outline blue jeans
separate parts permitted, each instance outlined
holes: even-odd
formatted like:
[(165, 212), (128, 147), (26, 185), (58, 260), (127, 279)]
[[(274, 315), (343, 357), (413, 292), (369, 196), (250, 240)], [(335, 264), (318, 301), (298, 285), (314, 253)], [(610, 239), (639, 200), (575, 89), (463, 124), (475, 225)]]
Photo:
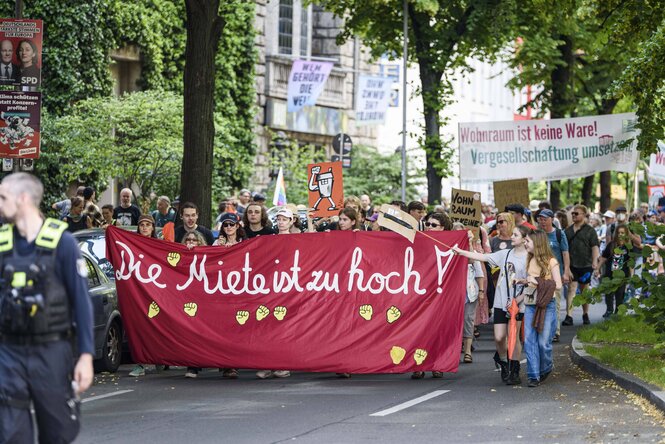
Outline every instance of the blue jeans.
[(553, 367), (552, 350), (552, 339), (556, 329), (556, 301), (554, 299), (547, 305), (543, 329), (540, 333), (532, 325), (536, 310), (536, 305), (526, 305), (524, 318), (525, 336), (525, 344), (524, 348), (527, 360), (527, 378), (540, 380), (540, 376), (545, 373), (551, 372)]

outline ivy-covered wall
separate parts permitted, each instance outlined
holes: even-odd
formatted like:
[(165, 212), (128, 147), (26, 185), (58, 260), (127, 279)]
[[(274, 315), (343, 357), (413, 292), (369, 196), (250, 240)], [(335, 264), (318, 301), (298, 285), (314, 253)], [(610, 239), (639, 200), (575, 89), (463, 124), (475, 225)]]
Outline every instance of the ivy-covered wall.
[[(112, 80), (109, 68), (111, 51), (133, 44), (140, 50), (142, 72), (139, 86), (146, 90), (162, 90), (182, 94), (186, 39), (185, 0), (24, 0), (24, 18), (40, 18), (45, 22), (42, 87), (44, 108), (52, 118), (65, 115), (73, 104), (87, 98), (111, 96), (112, 92)], [(227, 22), (218, 48), (215, 98), (216, 124), (218, 131), (215, 146), (215, 166), (213, 177), (215, 200), (246, 185), (252, 168), (255, 151), (253, 131), (255, 107), (254, 68), (256, 60), (254, 20), (255, 6), (253, 1), (241, 0), (225, 0), (220, 7), (220, 14)], [(0, 2), (0, 14), (4, 17), (14, 17), (14, 2)], [(45, 174), (56, 166), (37, 161), (36, 174)], [(68, 184), (62, 183), (60, 193), (64, 192)], [(42, 150), (47, 151), (50, 147), (43, 145)], [(86, 181), (84, 174), (80, 179)]]

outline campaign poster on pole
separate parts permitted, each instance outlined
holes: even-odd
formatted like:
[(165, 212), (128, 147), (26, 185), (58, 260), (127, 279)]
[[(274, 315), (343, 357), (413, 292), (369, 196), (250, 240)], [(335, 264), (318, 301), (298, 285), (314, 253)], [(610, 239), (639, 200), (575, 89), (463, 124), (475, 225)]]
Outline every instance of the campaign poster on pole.
[(452, 222), (460, 222), (468, 229), (472, 230), (475, 239), (479, 239), (479, 233), (480, 227), (483, 221), (483, 217), (481, 205), (481, 196), (479, 192), (457, 189), (453, 188), (451, 198), (450, 215)]
[(337, 216), (339, 212), (343, 207), (344, 196), (343, 189), (342, 162), (319, 162), (321, 163), (309, 164), (307, 167), (309, 207), (314, 210), (312, 214), (313, 217), (322, 217)]
[(507, 205), (518, 203), (528, 207), (530, 199), (529, 196), (528, 179), (525, 178), (519, 179), (504, 181), (495, 181), (493, 184), (495, 207), (501, 213)]
[(554, 180), (584, 177), (602, 171), (617, 171), (634, 173), (639, 156), (636, 138), (639, 134), (634, 113), (619, 114), (560, 119), (495, 122), (481, 122), (460, 123), (458, 136), (462, 177), (465, 182), (507, 180), (525, 177), (531, 181)]
[(287, 112), (295, 112), (306, 106), (311, 106), (315, 105), (317, 99), (323, 90), (327, 79), (333, 67), (333, 63), (326, 62), (295, 60), (292, 66), (288, 81)]
[(7, 91), (0, 93), (0, 157), (9, 158), (39, 158), (40, 152), (40, 121), (41, 93), (33, 92), (23, 92)]
[(18, 85), (34, 87), (40, 87), (41, 83), (43, 20), (15, 19), (1, 18), (0, 23), (0, 85)]
[(356, 96), (356, 108), (355, 112), (356, 118), (356, 126), (384, 124), (391, 97), (391, 91), (393, 80), (389, 78), (380, 77), (365, 75), (359, 75), (358, 86)]

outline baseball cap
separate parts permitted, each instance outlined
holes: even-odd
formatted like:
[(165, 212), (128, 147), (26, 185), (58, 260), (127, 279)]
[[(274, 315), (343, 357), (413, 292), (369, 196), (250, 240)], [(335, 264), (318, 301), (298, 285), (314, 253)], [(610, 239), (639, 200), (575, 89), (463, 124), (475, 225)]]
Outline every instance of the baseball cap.
[(263, 194), (259, 193), (255, 193), (253, 197), (253, 199), (255, 202), (266, 201), (266, 197)]
[(554, 218), (554, 214), (552, 210), (548, 209), (544, 209), (539, 212), (538, 217)]
[(236, 224), (239, 222), (237, 214), (226, 212), (220, 216), (219, 223), (222, 224), (229, 221), (234, 223)]
[(281, 208), (283, 209), (278, 210), (275, 217), (279, 216), (283, 216), (289, 218), (289, 219), (293, 218), (293, 213), (290, 209), (286, 208)]
[(620, 207), (616, 208), (616, 212), (627, 212), (627, 210), (625, 206), (618, 206)]
[(611, 218), (615, 218), (615, 213), (613, 211), (609, 210), (603, 214), (603, 217)]
[(374, 212), (367, 220), (371, 222), (375, 222), (378, 218), (379, 217), (379, 213), (378, 212)]

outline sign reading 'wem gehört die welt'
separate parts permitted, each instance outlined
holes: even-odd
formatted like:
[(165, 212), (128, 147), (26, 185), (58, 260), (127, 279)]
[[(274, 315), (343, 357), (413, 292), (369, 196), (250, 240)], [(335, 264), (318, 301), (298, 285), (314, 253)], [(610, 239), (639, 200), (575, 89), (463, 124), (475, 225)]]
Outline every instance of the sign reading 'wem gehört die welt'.
[(188, 250), (183, 245), (143, 237), (111, 226), (107, 231), (107, 254), (115, 269), (119, 300), (133, 357), (138, 362), (205, 367), (269, 369), (363, 373), (396, 373), (433, 370), (455, 372), (458, 366), (465, 295), (467, 261), (435, 241), (467, 248), (468, 242), (465, 232), (431, 233), (435, 240), (418, 234), (413, 244), (397, 234), (388, 232), (338, 232), (257, 237), (230, 248), (200, 247)]

